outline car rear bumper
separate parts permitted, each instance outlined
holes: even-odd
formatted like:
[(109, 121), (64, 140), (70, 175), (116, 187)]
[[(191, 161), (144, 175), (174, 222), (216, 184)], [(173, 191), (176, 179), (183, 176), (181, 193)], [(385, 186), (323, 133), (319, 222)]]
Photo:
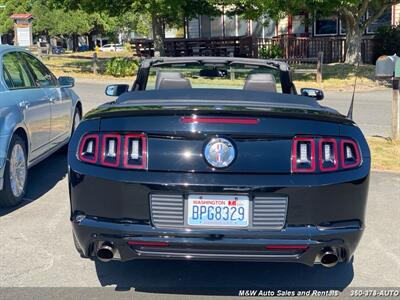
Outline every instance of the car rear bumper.
[[(352, 257), (364, 230), (364, 219), (369, 180), (368, 172), (358, 178), (352, 174), (353, 179), (348, 181), (329, 183), (333, 176), (321, 177), (312, 183), (298, 185), (290, 176), (219, 175), (214, 177), (211, 184), (209, 174), (180, 174), (169, 172), (150, 174), (146, 172), (129, 172), (130, 178), (123, 178), (124, 173), (113, 172), (109, 174), (83, 175), (71, 168), (69, 172), (71, 205), (71, 218), (74, 234), (85, 256), (93, 257), (104, 242), (111, 244), (115, 249), (114, 259), (123, 261), (139, 258), (222, 260), (296, 262), (312, 265), (320, 262), (322, 252), (328, 249), (336, 253), (340, 261), (348, 261)], [(188, 195), (195, 193), (225, 194), (246, 193), (252, 202), (257, 196), (284, 196), (288, 198), (287, 214), (284, 227), (278, 230), (270, 230), (257, 228), (241, 229), (225, 229), (191, 228), (184, 225), (176, 227), (164, 228), (156, 227), (151, 217), (150, 194), (181, 194), (186, 200)], [(302, 249), (278, 249), (270, 250), (266, 246), (301, 245)], [(315, 176), (307, 178), (315, 180)]]
[[(73, 232), (85, 256), (94, 258), (98, 249), (106, 242), (114, 247), (115, 251), (114, 260), (126, 261), (133, 259), (182, 259), (205, 260), (250, 261), (291, 262), (302, 263), (310, 266), (320, 263), (321, 255), (329, 248), (337, 254), (339, 262), (345, 262), (350, 260), (363, 233), (363, 229), (357, 221), (342, 227), (320, 228), (311, 226), (290, 228), (277, 232), (260, 231), (254, 232), (242, 232), (225, 230), (218, 233), (211, 231), (193, 232), (183, 229), (158, 229), (150, 225), (132, 224), (120, 224), (107, 220), (100, 220), (89, 217), (82, 218), (81, 214), (77, 219), (72, 220)], [(272, 246), (276, 249), (269, 249), (265, 246)]]

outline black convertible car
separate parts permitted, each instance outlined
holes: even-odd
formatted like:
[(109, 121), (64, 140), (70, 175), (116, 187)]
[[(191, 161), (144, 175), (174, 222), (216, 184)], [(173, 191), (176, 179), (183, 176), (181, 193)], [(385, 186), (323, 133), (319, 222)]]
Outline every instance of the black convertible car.
[(143, 258), (297, 262), (309, 265), (320, 264), (328, 267), (351, 259), (363, 233), (370, 172), (370, 152), (363, 134), (351, 119), (317, 103), (323, 98), (322, 90), (302, 89), (299, 96), (291, 79), (289, 67), (285, 62), (228, 57), (149, 58), (143, 61), (133, 86), (121, 85), (108, 86), (105, 94), (119, 97), (88, 113), (73, 135), (68, 153), (71, 217), (75, 244), (82, 257), (97, 257), (103, 261)]

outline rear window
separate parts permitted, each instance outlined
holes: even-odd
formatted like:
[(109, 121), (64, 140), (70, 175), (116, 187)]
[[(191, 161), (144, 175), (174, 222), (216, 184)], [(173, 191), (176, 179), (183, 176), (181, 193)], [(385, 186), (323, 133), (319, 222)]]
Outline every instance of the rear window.
[[(260, 66), (239, 64), (232, 64), (228, 65), (224, 64), (209, 63), (201, 64), (194, 63), (188, 64), (184, 63), (182, 64), (174, 64), (150, 68), (146, 90), (180, 87), (203, 88), (234, 89), (249, 89), (282, 93), (280, 78), (280, 71), (274, 68)], [(187, 81), (184, 84), (183, 80)]]

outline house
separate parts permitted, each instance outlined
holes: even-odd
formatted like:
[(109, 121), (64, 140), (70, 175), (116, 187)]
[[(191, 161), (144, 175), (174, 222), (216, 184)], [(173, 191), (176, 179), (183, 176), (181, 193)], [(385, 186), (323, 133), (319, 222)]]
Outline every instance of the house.
[[(224, 37), (250, 35), (260, 38), (271, 38), (275, 36), (286, 35), (290, 35), (302, 37), (336, 37), (345, 36), (346, 30), (338, 16), (316, 18), (312, 18), (307, 14), (288, 16), (277, 23), (267, 17), (259, 21), (251, 21), (242, 19), (238, 16), (229, 16), (225, 14), (218, 17), (200, 16), (189, 21), (187, 25), (188, 38), (203, 38)], [(365, 35), (372, 35), (376, 32), (378, 28), (384, 25), (391, 25), (393, 26), (400, 25), (400, 3), (392, 6), (377, 20), (366, 29)]]

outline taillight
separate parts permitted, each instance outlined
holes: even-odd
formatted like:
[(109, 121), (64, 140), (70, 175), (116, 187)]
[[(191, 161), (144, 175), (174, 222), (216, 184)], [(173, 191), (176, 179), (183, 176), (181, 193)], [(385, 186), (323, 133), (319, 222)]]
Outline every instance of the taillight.
[(89, 134), (84, 136), (81, 140), (79, 147), (78, 158), (82, 161), (90, 163), (96, 163), (98, 158), (99, 138), (100, 137), (96, 134)]
[[(359, 146), (354, 140), (329, 137), (295, 137), (292, 142), (291, 165), (292, 173), (312, 173), (317, 171), (322, 172), (329, 172), (339, 170), (339, 160), (340, 162), (340, 168), (343, 169), (355, 168), (361, 165), (361, 158)], [(318, 171), (316, 165), (316, 160), (318, 160)]]
[(129, 134), (125, 136), (124, 149), (124, 163), (123, 161), (124, 168), (135, 169), (142, 169), (147, 168), (147, 145), (146, 136), (143, 134)]
[(147, 169), (147, 139), (145, 134), (130, 134), (106, 133), (104, 134), (88, 134), (83, 137), (80, 142), (77, 155), (78, 159), (86, 163), (97, 164), (108, 167), (135, 169)]
[(295, 137), (293, 141), (292, 148), (292, 158), (291, 156), (292, 164), (292, 172), (315, 172), (315, 142), (313, 138), (303, 137)]
[(107, 166), (114, 167), (118, 167), (120, 163), (120, 155), (121, 139), (121, 135), (117, 134), (104, 134), (102, 137), (102, 143), (101, 160), (101, 164)]
[(361, 162), (360, 152), (357, 144), (353, 140), (347, 139), (343, 139), (345, 140), (341, 140), (340, 146), (341, 150), (341, 167), (347, 169), (347, 168), (351, 168), (359, 166)]
[(330, 138), (321, 138), (319, 141), (319, 162), (320, 170), (328, 172), (329, 171), (334, 171), (338, 169), (338, 158), (337, 143), (336, 139)]

